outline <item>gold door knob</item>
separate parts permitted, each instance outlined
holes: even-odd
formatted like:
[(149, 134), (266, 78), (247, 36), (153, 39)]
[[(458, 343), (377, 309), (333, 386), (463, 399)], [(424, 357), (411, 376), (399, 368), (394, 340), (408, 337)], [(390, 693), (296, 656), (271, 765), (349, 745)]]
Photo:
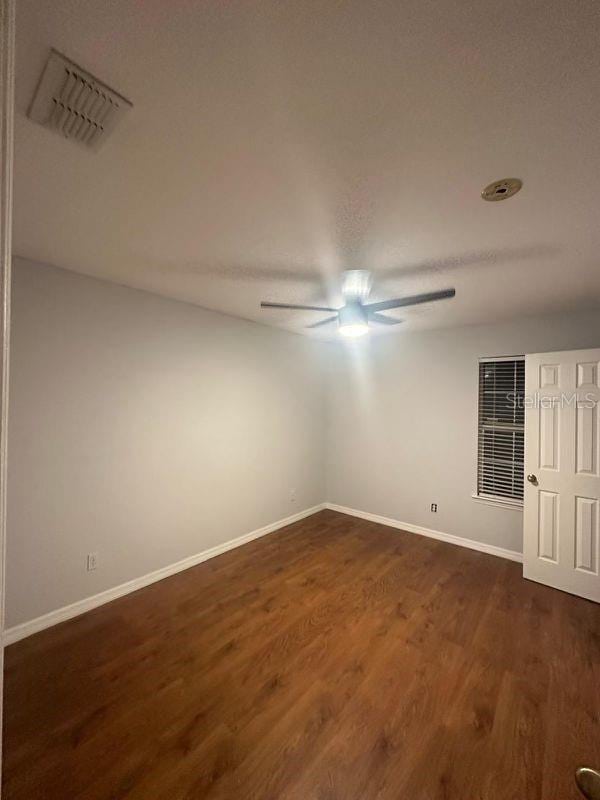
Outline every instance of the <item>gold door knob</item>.
[(581, 767), (576, 770), (576, 782), (579, 789), (583, 795), (588, 800), (600, 800), (600, 772), (588, 767)]

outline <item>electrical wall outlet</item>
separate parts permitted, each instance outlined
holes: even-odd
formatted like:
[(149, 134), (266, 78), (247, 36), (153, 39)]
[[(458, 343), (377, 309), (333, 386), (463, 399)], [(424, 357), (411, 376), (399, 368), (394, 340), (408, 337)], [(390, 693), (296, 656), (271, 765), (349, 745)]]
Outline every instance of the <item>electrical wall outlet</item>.
[(437, 503), (431, 503), (431, 509), (430, 507), (431, 512), (436, 513), (437, 513), (438, 509), (438, 507)]
[(297, 498), (296, 491), (295, 487), (290, 490), (290, 501), (291, 503), (295, 503)]
[(98, 553), (88, 553), (86, 561), (86, 567), (87, 571), (93, 571), (97, 569), (98, 565)]

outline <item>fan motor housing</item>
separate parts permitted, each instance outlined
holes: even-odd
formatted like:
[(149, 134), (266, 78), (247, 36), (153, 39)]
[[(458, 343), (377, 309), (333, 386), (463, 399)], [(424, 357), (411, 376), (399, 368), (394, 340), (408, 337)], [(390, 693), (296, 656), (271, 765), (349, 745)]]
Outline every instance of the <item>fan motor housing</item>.
[(338, 314), (340, 326), (363, 325), (368, 323), (367, 313), (363, 306), (358, 302), (351, 302), (340, 308)]

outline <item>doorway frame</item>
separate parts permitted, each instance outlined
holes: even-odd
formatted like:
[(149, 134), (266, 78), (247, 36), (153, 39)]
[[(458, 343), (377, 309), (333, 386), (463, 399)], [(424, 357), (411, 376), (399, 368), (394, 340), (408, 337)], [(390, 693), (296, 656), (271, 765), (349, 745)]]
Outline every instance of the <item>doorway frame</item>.
[(9, 387), (10, 317), (12, 240), (13, 162), (14, 118), (15, 46), (15, 0), (0, 0), (0, 623), (2, 640), (0, 650), (0, 774), (1, 778), (2, 708), (5, 619), (5, 579), (6, 547), (8, 394)]

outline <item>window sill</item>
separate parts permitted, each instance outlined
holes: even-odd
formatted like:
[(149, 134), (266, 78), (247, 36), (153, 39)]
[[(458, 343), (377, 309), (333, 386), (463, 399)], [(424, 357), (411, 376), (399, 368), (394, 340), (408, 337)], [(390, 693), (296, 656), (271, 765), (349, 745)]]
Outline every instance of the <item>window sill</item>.
[(518, 501), (503, 500), (483, 497), (473, 493), (472, 499), (483, 504), (506, 509), (523, 512), (523, 503)]

